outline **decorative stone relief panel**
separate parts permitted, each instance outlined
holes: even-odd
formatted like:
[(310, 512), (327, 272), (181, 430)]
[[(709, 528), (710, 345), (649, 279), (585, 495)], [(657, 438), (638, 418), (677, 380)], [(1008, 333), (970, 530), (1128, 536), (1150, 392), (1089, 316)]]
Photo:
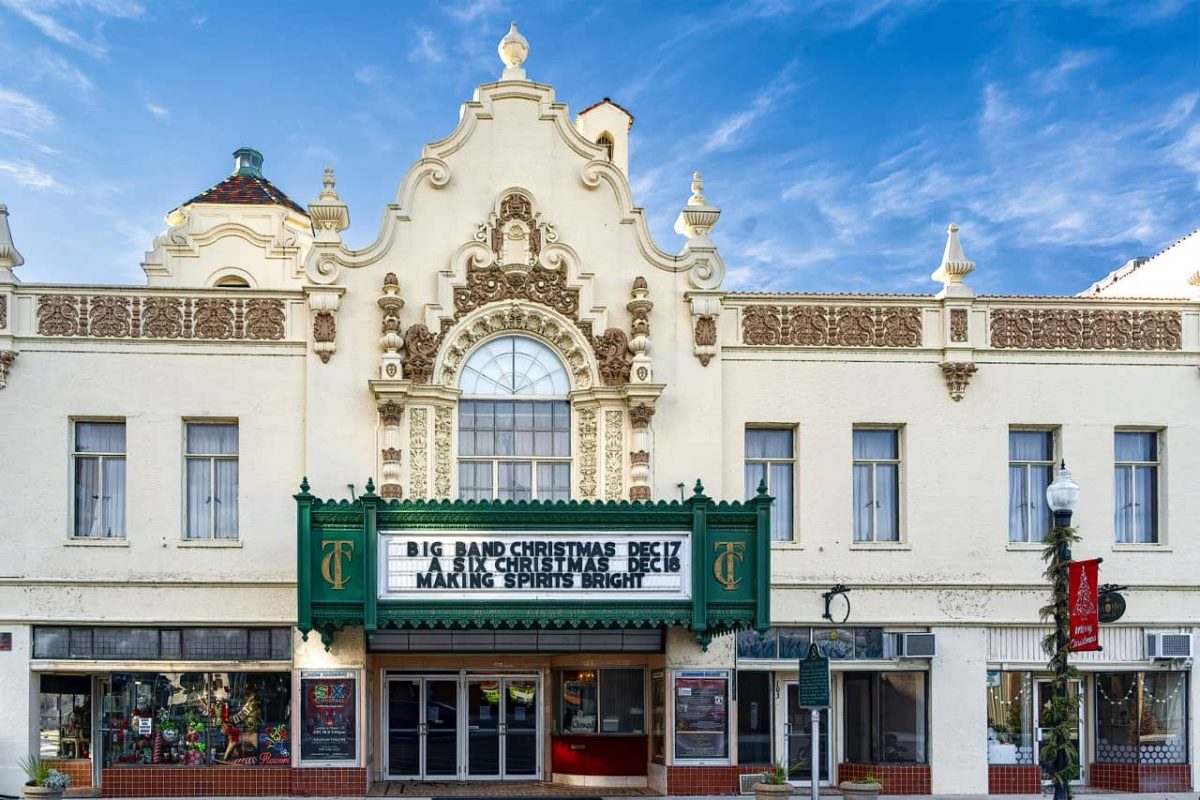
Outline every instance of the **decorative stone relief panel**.
[(576, 320), (579, 310), (579, 289), (568, 287), (565, 266), (558, 269), (548, 269), (538, 265), (527, 269), (505, 270), (495, 264), (484, 268), (468, 267), (466, 287), (456, 287), (454, 291), (455, 319), (459, 319), (488, 303), (509, 300), (525, 300), (547, 306), (572, 319)]
[(416, 499), (427, 499), (428, 492), (428, 408), (414, 408), (411, 412), (409, 428), (410, 434), (409, 446), (410, 456), (410, 496)]
[(912, 306), (839, 306), (807, 305), (795, 306), (759, 305), (744, 307), (742, 319), (742, 343), (749, 345), (776, 345), (814, 347), (867, 347), (908, 348), (921, 346), (922, 322), (920, 308)]
[(952, 342), (964, 342), (968, 341), (968, 313), (966, 309), (957, 308), (950, 311), (950, 338)]
[(991, 311), (990, 322), (991, 346), (996, 348), (1090, 350), (1180, 350), (1182, 345), (1182, 322), (1180, 312), (1170, 310), (1062, 309), (998, 308)]
[(962, 399), (970, 379), (977, 372), (977, 366), (970, 362), (944, 362), (939, 364), (948, 388), (951, 398), (956, 402)]
[(606, 410), (605, 415), (605, 490), (604, 495), (606, 500), (618, 500), (622, 498), (623, 478), (624, 433), (623, 415), (620, 410)]
[(0, 329), (7, 328), (8, 323), (7, 300), (7, 296), (0, 295)]
[[(321, 344), (332, 343), (336, 341), (336, 319), (332, 311), (323, 310), (316, 312), (313, 320), (313, 339), (315, 343)], [(323, 363), (327, 363), (333, 351), (329, 349), (317, 349), (317, 352)]]
[(578, 426), (580, 491), (581, 499), (595, 499), (597, 490), (597, 445), (598, 431), (596, 408), (579, 408), (577, 414)]
[(435, 460), (434, 473), (436, 497), (450, 498), (452, 482), (451, 476), (454, 454), (452, 450), (453, 410), (446, 406), (437, 406), (435, 410), (434, 435)]
[(695, 317), (694, 338), (695, 352), (702, 365), (706, 367), (715, 353), (715, 347), (717, 339), (716, 317), (706, 314)]
[(58, 337), (87, 336), (101, 338), (132, 338), (262, 341), (277, 341), (285, 338), (285, 309), (283, 300), (267, 298), (236, 299), (232, 298), (104, 295), (42, 295), (37, 299), (38, 335)]

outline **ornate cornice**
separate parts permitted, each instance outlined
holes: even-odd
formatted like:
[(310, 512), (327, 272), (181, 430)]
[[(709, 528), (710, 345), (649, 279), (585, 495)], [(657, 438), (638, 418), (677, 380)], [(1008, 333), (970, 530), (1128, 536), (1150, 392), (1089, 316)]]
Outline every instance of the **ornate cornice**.
[(1182, 319), (1179, 311), (1166, 310), (1082, 309), (995, 308), (990, 311), (990, 345), (999, 349), (1125, 350), (1144, 351), (1165, 351), (1180, 350), (1182, 346)]
[(748, 305), (742, 309), (742, 343), (747, 345), (768, 346), (894, 348), (914, 348), (922, 345), (922, 321), (920, 308), (915, 306), (842, 306), (808, 305), (785, 306), (784, 305)]
[(246, 298), (163, 296), (46, 294), (37, 298), (37, 334), (48, 337), (73, 337), (260, 341), (280, 341), (286, 337), (285, 301), (272, 298)]

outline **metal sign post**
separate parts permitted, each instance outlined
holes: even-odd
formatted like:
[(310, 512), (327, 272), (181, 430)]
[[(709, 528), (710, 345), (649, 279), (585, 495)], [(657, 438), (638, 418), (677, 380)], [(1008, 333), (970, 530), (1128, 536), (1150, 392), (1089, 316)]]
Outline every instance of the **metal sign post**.
[(812, 800), (818, 800), (819, 790), (819, 766), (820, 752), (819, 741), (820, 711), (830, 707), (830, 674), (829, 659), (821, 656), (816, 645), (811, 644), (806, 657), (799, 661), (799, 705), (803, 708), (809, 708), (811, 716), (811, 741), (810, 774), (811, 796)]

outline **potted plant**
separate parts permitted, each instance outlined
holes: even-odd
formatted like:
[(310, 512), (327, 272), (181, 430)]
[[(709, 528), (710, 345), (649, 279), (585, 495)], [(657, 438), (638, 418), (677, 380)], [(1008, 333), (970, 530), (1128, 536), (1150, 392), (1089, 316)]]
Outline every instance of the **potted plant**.
[(789, 782), (791, 770), (781, 761), (762, 773), (762, 781), (754, 785), (756, 800), (779, 800), (792, 794), (793, 788)]
[(65, 790), (70, 784), (70, 777), (56, 769), (52, 768), (37, 755), (32, 754), (20, 760), (19, 765), (26, 775), (27, 781), (22, 788), (23, 798), (37, 798), (41, 800), (61, 800)]
[(882, 788), (881, 784), (870, 772), (858, 780), (840, 782), (839, 788), (842, 792), (844, 800), (876, 800)]

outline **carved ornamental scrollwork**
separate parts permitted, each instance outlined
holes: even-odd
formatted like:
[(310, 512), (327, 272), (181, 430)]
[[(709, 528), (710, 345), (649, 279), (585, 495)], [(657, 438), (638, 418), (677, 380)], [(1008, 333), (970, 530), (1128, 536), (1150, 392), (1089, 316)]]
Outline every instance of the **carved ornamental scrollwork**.
[(435, 357), (442, 337), (434, 334), (423, 324), (418, 323), (410, 326), (404, 335), (404, 353), (401, 360), (403, 377), (416, 383), (429, 383), (432, 376)]
[(951, 341), (956, 343), (968, 341), (968, 313), (966, 309), (957, 308), (950, 311), (950, 337)]
[(540, 214), (534, 214), (532, 198), (520, 191), (509, 191), (503, 195), (495, 212), (491, 213), (486, 221), (478, 226), (475, 239), (491, 248), (497, 263), (504, 266), (513, 265), (536, 266), (544, 244), (556, 241), (557, 235), (552, 225), (543, 221)]
[(0, 329), (8, 328), (8, 313), (7, 296), (0, 295)]
[(622, 498), (623, 475), (624, 434), (623, 413), (619, 410), (605, 410), (605, 488), (604, 495), (606, 500), (618, 500)]
[(956, 402), (962, 400), (971, 377), (977, 372), (977, 366), (970, 362), (943, 362), (939, 364), (951, 398)]
[[(332, 311), (322, 310), (315, 313), (313, 320), (313, 339), (315, 343), (332, 343), (336, 341), (336, 319)], [(327, 363), (333, 351), (319, 348), (317, 352), (323, 363)]]
[(695, 351), (702, 366), (706, 367), (715, 353), (715, 347), (717, 339), (716, 317), (706, 314), (695, 317), (694, 338)]
[(598, 435), (597, 412), (595, 408), (580, 408), (576, 416), (578, 421), (577, 434), (579, 445), (579, 491), (582, 499), (595, 499), (597, 490), (597, 441)]
[(629, 339), (621, 329), (609, 328), (600, 336), (593, 339), (593, 349), (599, 362), (599, 372), (604, 385), (615, 386), (623, 385), (629, 381), (632, 362), (632, 357), (629, 351)]
[(1065, 309), (997, 308), (990, 312), (990, 342), (992, 347), (1006, 349), (1121, 350), (1179, 350), (1182, 346), (1182, 321), (1180, 312), (1171, 310)]
[(468, 265), (466, 286), (454, 288), (455, 319), (459, 319), (488, 303), (509, 300), (526, 300), (547, 306), (576, 321), (579, 310), (579, 289), (568, 287), (565, 268), (550, 269), (540, 266), (534, 266), (526, 270), (506, 270), (496, 265), (479, 268)]
[(104, 295), (41, 295), (37, 303), (38, 335), (50, 337), (70, 337), (174, 339), (256, 341), (277, 341), (286, 338), (286, 321), (284, 301), (271, 298), (234, 299), (230, 298)]
[[(443, 355), (441, 379), (445, 386), (451, 386), (455, 384), (458, 371), (466, 356), (477, 343), (498, 333), (511, 331), (516, 332), (526, 331), (537, 334), (554, 347), (573, 376), (575, 388), (586, 389), (591, 387), (592, 380), (586, 355), (577, 343), (576, 336), (564, 328), (557, 319), (539, 311), (518, 306), (498, 308), (479, 317), (455, 334)], [(416, 327), (411, 325), (409, 333)]]
[(922, 339), (921, 309), (914, 306), (841, 306), (807, 305), (796, 306), (754, 305), (743, 308), (742, 325), (742, 342), (748, 345), (776, 345), (810, 347), (872, 347), (903, 348), (920, 347)]
[(454, 455), (451, 448), (452, 438), (452, 422), (453, 412), (451, 408), (444, 406), (437, 406), (435, 410), (434, 433), (434, 469), (435, 491), (436, 496), (443, 498), (450, 498), (452, 481), (451, 479), (452, 463)]
[(416, 408), (412, 410), (409, 429), (410, 437), (409, 441), (410, 463), (410, 495), (415, 499), (424, 499), (428, 497), (428, 408)]
[(16, 351), (8, 350), (0, 351), (0, 389), (5, 388), (11, 370), (14, 364), (18, 354)]

